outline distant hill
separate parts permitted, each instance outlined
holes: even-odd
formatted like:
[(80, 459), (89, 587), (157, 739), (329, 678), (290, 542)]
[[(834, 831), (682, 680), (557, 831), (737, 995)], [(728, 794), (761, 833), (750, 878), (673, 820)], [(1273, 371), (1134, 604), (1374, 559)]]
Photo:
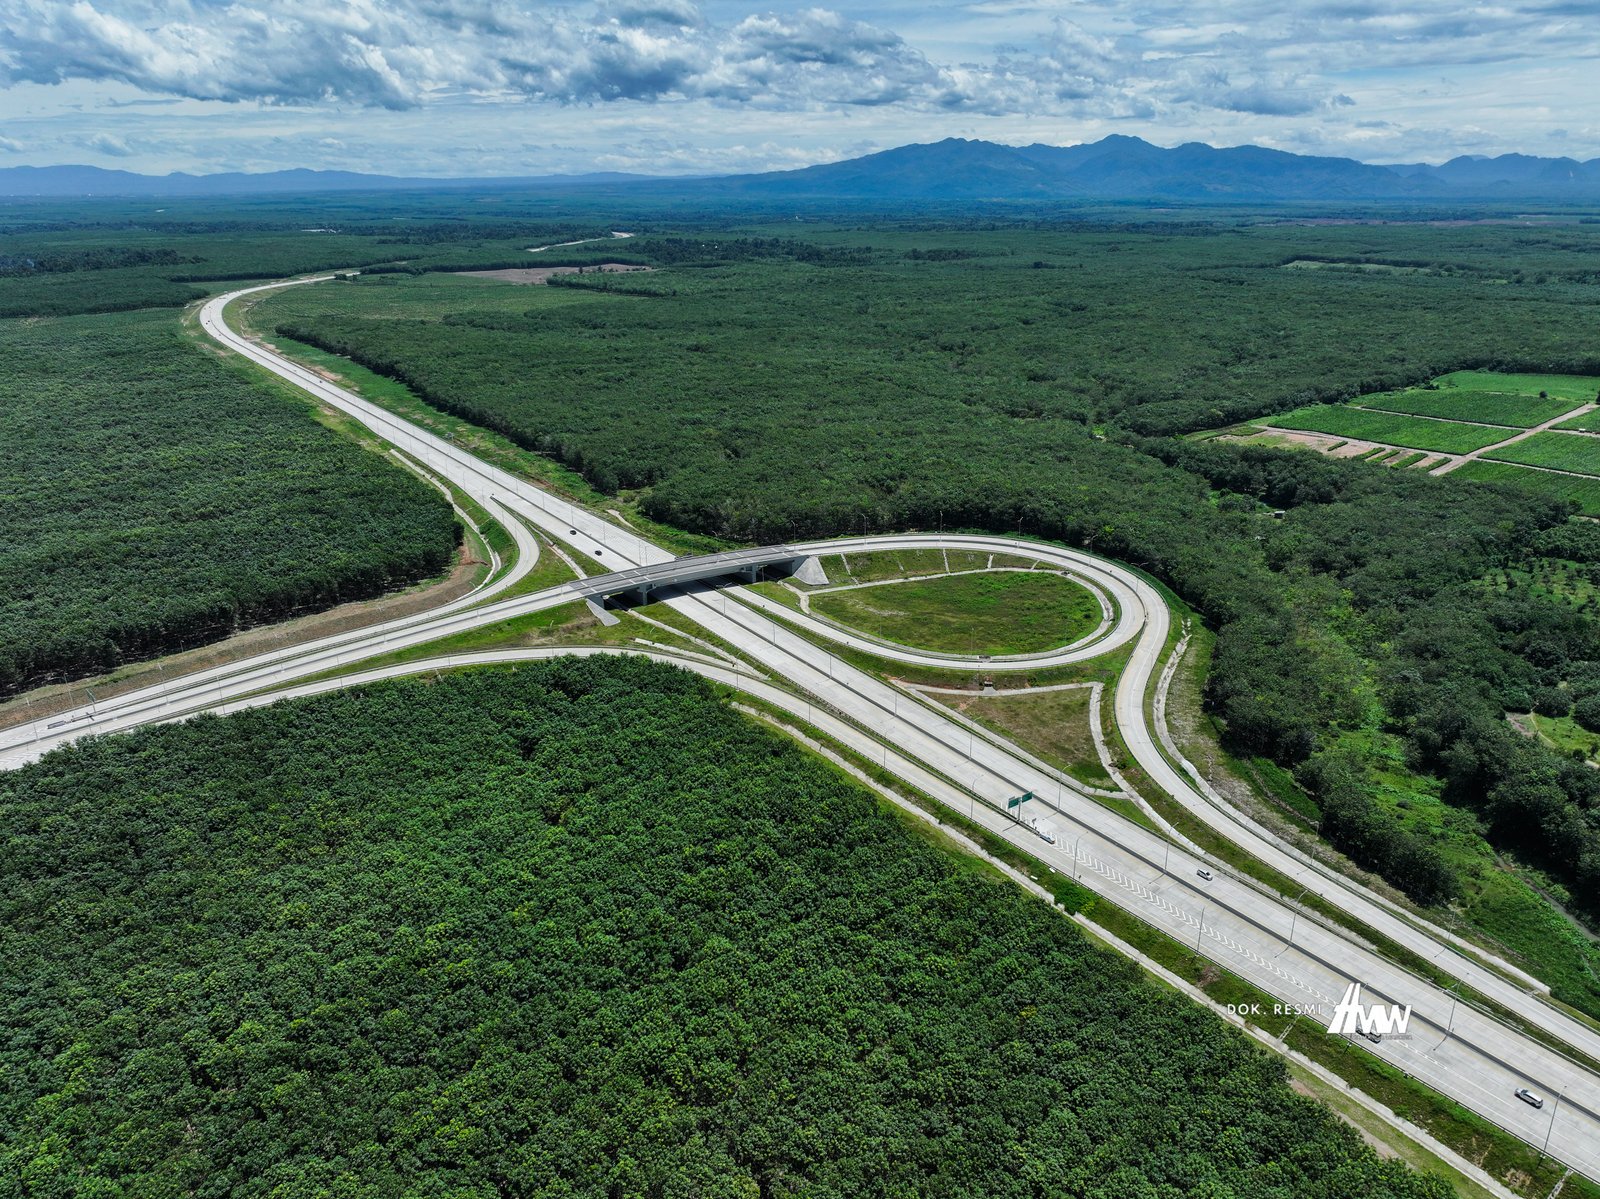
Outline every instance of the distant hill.
[(857, 159), (786, 172), (744, 177), (736, 185), (749, 193), (898, 198), (1058, 198), (1199, 200), (1213, 198), (1238, 200), (1388, 198), (1436, 194), (1437, 188), (1386, 169), (1339, 158), (1314, 158), (1251, 146), (1220, 150), (1197, 142), (1166, 150), (1136, 137), (1112, 136), (1095, 143), (1066, 147), (1040, 145), (1013, 147), (954, 138), (931, 144), (906, 146)]
[(1600, 160), (1546, 159), (1514, 154), (1491, 159), (1458, 158), (1441, 165), (1380, 166), (1345, 158), (1306, 156), (1255, 146), (1217, 148), (1197, 142), (1164, 149), (1136, 137), (1114, 135), (1097, 142), (1067, 147), (1036, 144), (1020, 147), (953, 138), (936, 143), (904, 146), (849, 161), (725, 180), (725, 184), (748, 194), (903, 199), (1168, 199), (1176, 201), (1551, 199), (1600, 200)]
[(408, 178), (339, 171), (289, 170), (269, 173), (153, 176), (86, 166), (0, 168), (0, 196), (139, 196), (164, 197), (474, 188), (588, 189), (602, 186), (659, 195), (667, 192), (715, 198), (922, 201), (1170, 200), (1175, 202), (1555, 200), (1600, 202), (1600, 159), (1542, 158), (1517, 154), (1494, 157), (1459, 157), (1442, 164), (1372, 165), (1341, 157), (1306, 156), (1250, 145), (1223, 149), (1196, 142), (1164, 149), (1134, 136), (1112, 135), (1097, 142), (1064, 147), (1039, 144), (1017, 147), (960, 138), (905, 146), (849, 160), (786, 171), (723, 177), (667, 178), (616, 173), (492, 178)]
[(1437, 166), (1417, 164), (1390, 169), (1436, 180), (1453, 190), (1513, 192), (1557, 196), (1573, 193), (1588, 198), (1600, 197), (1600, 158), (1584, 162), (1570, 158), (1543, 158), (1519, 154), (1508, 154), (1495, 157), (1461, 156)]
[(453, 178), (399, 177), (344, 171), (297, 169), (260, 173), (237, 172), (197, 175), (178, 172), (159, 176), (80, 165), (0, 168), (0, 196), (39, 197), (119, 196), (180, 197), (258, 194), (308, 194), (333, 191), (410, 191), (441, 188), (508, 187), (555, 187), (640, 180), (651, 177), (618, 173), (519, 177)]

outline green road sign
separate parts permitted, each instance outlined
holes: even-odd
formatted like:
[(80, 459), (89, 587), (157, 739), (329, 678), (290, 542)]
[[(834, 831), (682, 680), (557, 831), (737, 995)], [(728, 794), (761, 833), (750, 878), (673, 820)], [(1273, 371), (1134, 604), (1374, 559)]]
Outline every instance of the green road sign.
[(1032, 792), (1026, 792), (1020, 796), (1011, 798), (1007, 802), (1007, 809), (1018, 808), (1023, 804), (1033, 798)]

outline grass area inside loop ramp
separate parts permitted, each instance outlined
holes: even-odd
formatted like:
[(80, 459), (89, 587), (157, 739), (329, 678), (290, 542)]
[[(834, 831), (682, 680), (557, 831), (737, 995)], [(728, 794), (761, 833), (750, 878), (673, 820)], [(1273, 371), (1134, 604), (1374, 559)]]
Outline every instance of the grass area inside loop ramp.
[(1380, 1159), (1326, 1110), (1290, 1092), (1282, 1062), (1086, 940), (1062, 915), (916, 837), (842, 775), (727, 708), (694, 676), (642, 660), (571, 660), (388, 684), (76, 745), (0, 780), (6, 884), (0, 895), (8, 968), (0, 981), (2, 1190), (19, 1194), (686, 1196), (1201, 1196), (1443, 1199), (1445, 1184)]
[(810, 605), (815, 612), (866, 634), (909, 647), (947, 653), (1006, 655), (1039, 652), (1067, 645), (1093, 632), (1103, 618), (1099, 600), (1083, 586), (1059, 574), (1043, 571), (1000, 571), (891, 582), (813, 595)]

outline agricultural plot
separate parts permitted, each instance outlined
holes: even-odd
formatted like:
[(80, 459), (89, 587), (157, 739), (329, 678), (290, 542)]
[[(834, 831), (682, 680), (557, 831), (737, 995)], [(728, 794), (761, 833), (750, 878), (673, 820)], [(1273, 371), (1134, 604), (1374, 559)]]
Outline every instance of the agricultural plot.
[(1515, 394), (1536, 397), (1542, 392), (1553, 399), (1577, 403), (1596, 402), (1600, 397), (1600, 378), (1585, 375), (1508, 373), (1487, 371), (1460, 371), (1440, 376), (1434, 381), (1441, 389), (1456, 388), (1469, 391)]
[(1451, 473), (1451, 478), (1469, 481), (1509, 484), (1548, 497), (1575, 501), (1584, 515), (1600, 516), (1600, 480), (1525, 468), (1511, 463), (1479, 459), (1467, 463)]
[(1600, 409), (1595, 409), (1565, 421), (1555, 427), (1558, 429), (1600, 432)]
[(1486, 455), (1496, 460), (1600, 476), (1600, 438), (1574, 433), (1549, 431), (1540, 433)]
[(1401, 469), (1413, 467), (1430, 456), (1426, 452), (1418, 451), (1402, 453), (1386, 461), (1385, 465)]
[(1369, 410), (1339, 405), (1319, 405), (1271, 418), (1268, 423), (1274, 427), (1323, 433), (1341, 437), (1415, 449), (1454, 453), (1464, 453), (1483, 448), (1505, 439), (1507, 435), (1502, 429)]
[(1357, 402), (1361, 408), (1419, 416), (1520, 428), (1529, 428), (1546, 422), (1574, 409), (1578, 405), (1571, 400), (1489, 391), (1446, 388), (1437, 390), (1418, 389), (1361, 397)]

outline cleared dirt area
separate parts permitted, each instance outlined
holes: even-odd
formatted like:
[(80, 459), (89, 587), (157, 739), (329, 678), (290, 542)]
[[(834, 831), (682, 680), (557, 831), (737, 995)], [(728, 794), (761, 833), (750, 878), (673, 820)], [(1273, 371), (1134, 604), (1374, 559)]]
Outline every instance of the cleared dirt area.
[(1262, 428), (1252, 433), (1222, 435), (1218, 440), (1277, 447), (1307, 449), (1335, 458), (1355, 458), (1382, 453), (1394, 453), (1396, 465), (1401, 465), (1400, 458), (1415, 453), (1421, 456), (1403, 464), (1408, 467), (1428, 469), (1455, 456), (1434, 452), (1416, 451), (1412, 452), (1370, 441), (1342, 438), (1333, 435), (1271, 428)]
[(646, 266), (617, 263), (603, 263), (596, 266), (564, 266), (452, 272), (457, 275), (498, 280), (521, 285), (538, 285), (546, 283), (551, 276), (580, 273), (587, 274), (633, 273), (648, 272), (654, 269)]

